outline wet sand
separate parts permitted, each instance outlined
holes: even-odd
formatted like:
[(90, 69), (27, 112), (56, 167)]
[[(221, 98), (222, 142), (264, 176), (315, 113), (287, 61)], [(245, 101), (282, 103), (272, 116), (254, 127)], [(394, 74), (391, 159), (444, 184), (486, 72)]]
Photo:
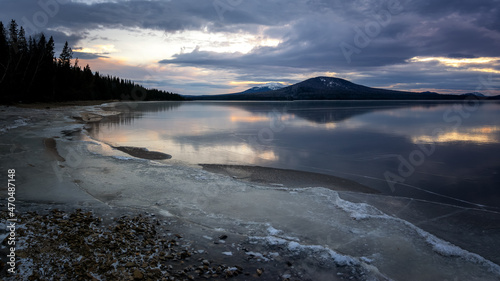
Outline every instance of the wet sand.
[(112, 146), (113, 148), (128, 154), (134, 157), (150, 160), (163, 160), (172, 158), (172, 156), (168, 154), (160, 152), (152, 151), (147, 150), (149, 149), (139, 147), (123, 146)]
[(44, 146), (47, 153), (51, 158), (57, 161), (63, 162), (66, 160), (58, 153), (57, 148), (56, 140), (53, 138), (45, 138), (43, 141)]

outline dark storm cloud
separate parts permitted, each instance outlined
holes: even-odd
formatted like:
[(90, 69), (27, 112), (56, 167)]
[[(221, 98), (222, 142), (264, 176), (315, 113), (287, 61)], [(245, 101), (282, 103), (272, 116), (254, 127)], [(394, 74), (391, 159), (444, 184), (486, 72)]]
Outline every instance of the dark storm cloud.
[(252, 25), (276, 25), (284, 23), (299, 17), (302, 12), (295, 4), (282, 1), (272, 1), (264, 3), (242, 2), (237, 5), (231, 5), (224, 2), (237, 2), (224, 0), (206, 1), (189, 0), (179, 1), (125, 1), (93, 4), (75, 3), (64, 0), (43, 0), (36, 2), (29, 0), (8, 0), (1, 4), (6, 8), (0, 11), (0, 18), (4, 21), (15, 19), (20, 23), (25, 23), (38, 31), (42, 31), (46, 28), (62, 26), (75, 30), (95, 29), (102, 26), (111, 27), (133, 27), (158, 29), (170, 32), (188, 30), (196, 30), (208, 26), (214, 31), (224, 30), (228, 31), (253, 30)]
[(456, 53), (451, 53), (453, 54), (448, 54), (447, 58), (477, 58), (476, 56), (468, 54)]
[[(422, 50), (442, 48), (453, 49), (457, 42), (464, 49), (476, 49), (490, 52), (494, 49), (492, 44), (480, 44), (488, 40), (495, 40), (489, 43), (499, 43), (500, 1), (402, 1), (390, 0), (368, 1), (314, 1), (229, 1), (225, 0), (205, 1), (125, 1), (93, 4), (75, 3), (64, 0), (44, 0), (37, 2), (30, 0), (7, 0), (2, 3), (3, 8), (0, 17), (5, 22), (13, 18), (28, 29), (34, 26), (39, 32), (47, 28), (64, 27), (74, 31), (81, 31), (103, 27), (128, 27), (151, 28), (170, 32), (186, 30), (198, 30), (206, 26), (211, 30), (237, 32), (254, 30), (256, 26), (276, 27), (278, 31), (286, 34), (272, 34), (284, 36), (284, 45), (294, 45), (300, 47), (305, 43), (309, 43), (313, 51), (316, 45), (329, 48), (340, 39), (351, 44), (356, 33), (355, 26), (363, 30), (366, 25), (374, 22), (377, 16), (389, 12), (391, 18), (373, 40), (372, 44), (388, 39), (401, 39), (391, 43), (407, 44), (407, 40), (413, 40), (415, 45), (420, 45)], [(402, 10), (396, 13), (390, 8), (398, 7)], [(279, 29), (286, 24), (289, 29)], [(446, 53), (455, 52), (451, 50)]]

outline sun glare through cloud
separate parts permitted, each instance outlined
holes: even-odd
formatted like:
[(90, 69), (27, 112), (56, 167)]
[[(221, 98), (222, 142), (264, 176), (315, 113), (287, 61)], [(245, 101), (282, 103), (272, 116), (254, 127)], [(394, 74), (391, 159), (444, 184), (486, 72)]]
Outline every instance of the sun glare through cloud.
[[(414, 57), (408, 60), (410, 62), (437, 62), (442, 65), (454, 68), (460, 68), (466, 71), (472, 71), (492, 73), (500, 73), (500, 57), (489, 57), (467, 58), (458, 58), (436, 57)], [(497, 66), (499, 69), (495, 69), (491, 66)]]

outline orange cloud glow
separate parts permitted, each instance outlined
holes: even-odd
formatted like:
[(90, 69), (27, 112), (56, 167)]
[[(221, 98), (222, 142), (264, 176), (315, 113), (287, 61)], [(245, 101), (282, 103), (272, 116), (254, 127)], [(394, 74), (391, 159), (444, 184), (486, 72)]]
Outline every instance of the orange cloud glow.
[(239, 116), (231, 115), (230, 117), (230, 121), (233, 122), (242, 122), (251, 123), (267, 121), (269, 120), (269, 117), (265, 116)]
[[(450, 67), (457, 68), (462, 68), (468, 71), (484, 72), (489, 73), (500, 73), (500, 71), (490, 67), (500, 61), (500, 57), (490, 57), (468, 58), (458, 58), (436, 57), (417, 57), (412, 58), (407, 61), (412, 62), (429, 62), (434, 61), (438, 62), (443, 65)], [(483, 65), (485, 67), (479, 67)], [(473, 67), (470, 65), (474, 65)]]
[(412, 142), (417, 143), (436, 143), (459, 142), (469, 142), (481, 144), (494, 143), (498, 143), (499, 141), (495, 135), (492, 134), (500, 131), (500, 128), (493, 126), (486, 126), (482, 127), (470, 129), (464, 132), (453, 131), (434, 136), (430, 136), (426, 135), (416, 136), (412, 138)]

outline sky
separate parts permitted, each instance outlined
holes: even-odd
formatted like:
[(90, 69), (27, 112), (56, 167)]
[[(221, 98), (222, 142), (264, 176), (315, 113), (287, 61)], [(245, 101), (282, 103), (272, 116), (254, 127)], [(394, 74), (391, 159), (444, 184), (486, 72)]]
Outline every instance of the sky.
[(457, 93), (480, 92), (486, 95), (500, 95), (500, 0), (302, 0), (298, 1), (272, 0), (123, 0), (0, 0), (0, 20), (6, 25), (13, 19), (26, 29), (27, 35), (35, 35), (41, 32), (55, 38), (57, 52), (67, 40), (81, 66), (89, 65), (93, 71), (132, 80), (149, 88), (155, 88), (186, 95), (207, 95), (239, 92), (252, 87), (271, 82), (278, 82), (289, 85), (317, 76), (339, 77), (365, 86), (421, 92)]

